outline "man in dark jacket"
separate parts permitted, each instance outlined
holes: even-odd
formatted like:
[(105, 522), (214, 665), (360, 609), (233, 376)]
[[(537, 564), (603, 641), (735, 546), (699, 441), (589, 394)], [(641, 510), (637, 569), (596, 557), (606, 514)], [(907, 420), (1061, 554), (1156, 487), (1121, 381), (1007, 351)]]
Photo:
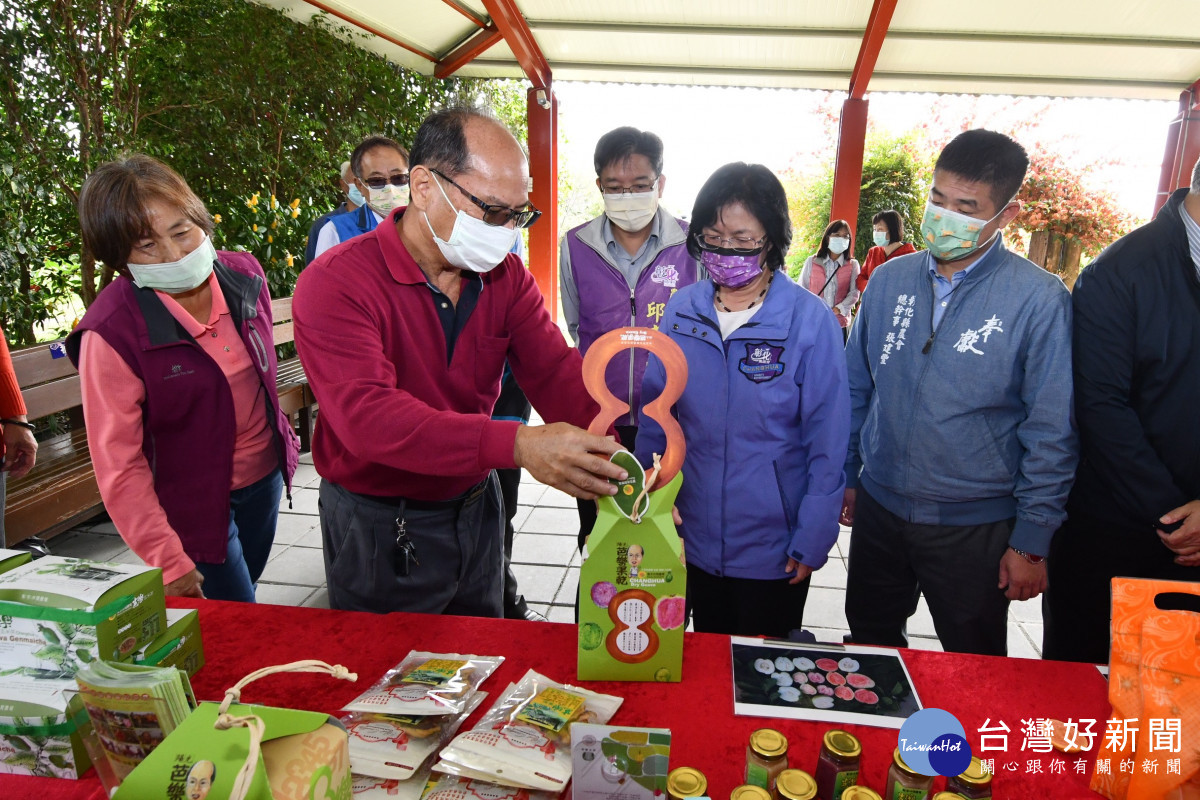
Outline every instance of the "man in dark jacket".
[(1110, 582), (1115, 575), (1200, 582), (1200, 428), (1197, 424), (1197, 399), (1200, 395), (1200, 162), (1196, 163), (1189, 189), (1176, 191), (1152, 221), (1111, 245), (1079, 278), (1074, 291), (1074, 387), (1083, 455), (1068, 506), (1068, 519), (1053, 538), (1048, 560), (1050, 588), (1044, 600), (1044, 658), (1105, 663), (1109, 658)]

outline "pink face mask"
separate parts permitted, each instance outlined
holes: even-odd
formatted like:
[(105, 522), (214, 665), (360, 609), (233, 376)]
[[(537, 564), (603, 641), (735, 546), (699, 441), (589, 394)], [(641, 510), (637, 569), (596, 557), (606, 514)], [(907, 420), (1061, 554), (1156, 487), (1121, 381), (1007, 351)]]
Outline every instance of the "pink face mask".
[(746, 286), (761, 274), (760, 251), (748, 254), (734, 254), (705, 250), (700, 253), (700, 260), (714, 283), (720, 286), (732, 289), (736, 289)]

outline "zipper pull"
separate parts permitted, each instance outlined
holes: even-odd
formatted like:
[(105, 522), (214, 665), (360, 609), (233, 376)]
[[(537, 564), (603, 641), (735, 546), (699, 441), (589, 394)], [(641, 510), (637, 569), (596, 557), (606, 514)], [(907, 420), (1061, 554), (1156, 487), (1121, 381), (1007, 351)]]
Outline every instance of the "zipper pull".
[(634, 293), (631, 290), (630, 299), (631, 326), (636, 326), (636, 302)]
[(935, 333), (930, 335), (930, 336), (923, 347), (921, 351), (922, 354), (927, 354), (930, 352), (932, 344), (934, 340)]

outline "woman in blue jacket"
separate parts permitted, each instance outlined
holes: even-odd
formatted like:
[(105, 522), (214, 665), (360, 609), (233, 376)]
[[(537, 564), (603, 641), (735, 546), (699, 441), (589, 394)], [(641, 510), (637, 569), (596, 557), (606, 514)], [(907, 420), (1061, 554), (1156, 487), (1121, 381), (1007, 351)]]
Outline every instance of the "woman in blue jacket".
[[(849, 398), (841, 331), (821, 300), (791, 281), (781, 267), (792, 237), (786, 195), (778, 179), (766, 167), (736, 162), (718, 169), (702, 187), (695, 204), (688, 233), (688, 251), (707, 268), (710, 279), (684, 288), (670, 299), (659, 327), (683, 349), (689, 368), (687, 387), (675, 407), (688, 446), (678, 504), (686, 550), (689, 596), (695, 630), (719, 633), (782, 636), (800, 627), (811, 573), (823, 566), (837, 538), (849, 428)], [(662, 427), (643, 414), (636, 451), (643, 464), (664, 449)], [(653, 358), (643, 381), (644, 398), (658, 396), (665, 382), (661, 363)]]

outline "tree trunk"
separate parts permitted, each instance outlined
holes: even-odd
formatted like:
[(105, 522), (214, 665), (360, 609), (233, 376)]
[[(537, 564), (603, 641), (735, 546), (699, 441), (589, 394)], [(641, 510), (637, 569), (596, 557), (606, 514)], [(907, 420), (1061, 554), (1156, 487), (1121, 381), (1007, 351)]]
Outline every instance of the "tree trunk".
[(1051, 234), (1046, 259), (1043, 267), (1050, 272), (1061, 275), (1062, 267), (1062, 259), (1064, 242), (1063, 237), (1056, 234)]
[(1049, 231), (1036, 231), (1031, 234), (1029, 243), (1028, 256), (1029, 260), (1044, 268), (1046, 267), (1046, 259), (1050, 236)]
[(1062, 268), (1060, 276), (1069, 290), (1072, 290), (1079, 275), (1082, 252), (1082, 244), (1077, 240), (1068, 238), (1065, 249)]

